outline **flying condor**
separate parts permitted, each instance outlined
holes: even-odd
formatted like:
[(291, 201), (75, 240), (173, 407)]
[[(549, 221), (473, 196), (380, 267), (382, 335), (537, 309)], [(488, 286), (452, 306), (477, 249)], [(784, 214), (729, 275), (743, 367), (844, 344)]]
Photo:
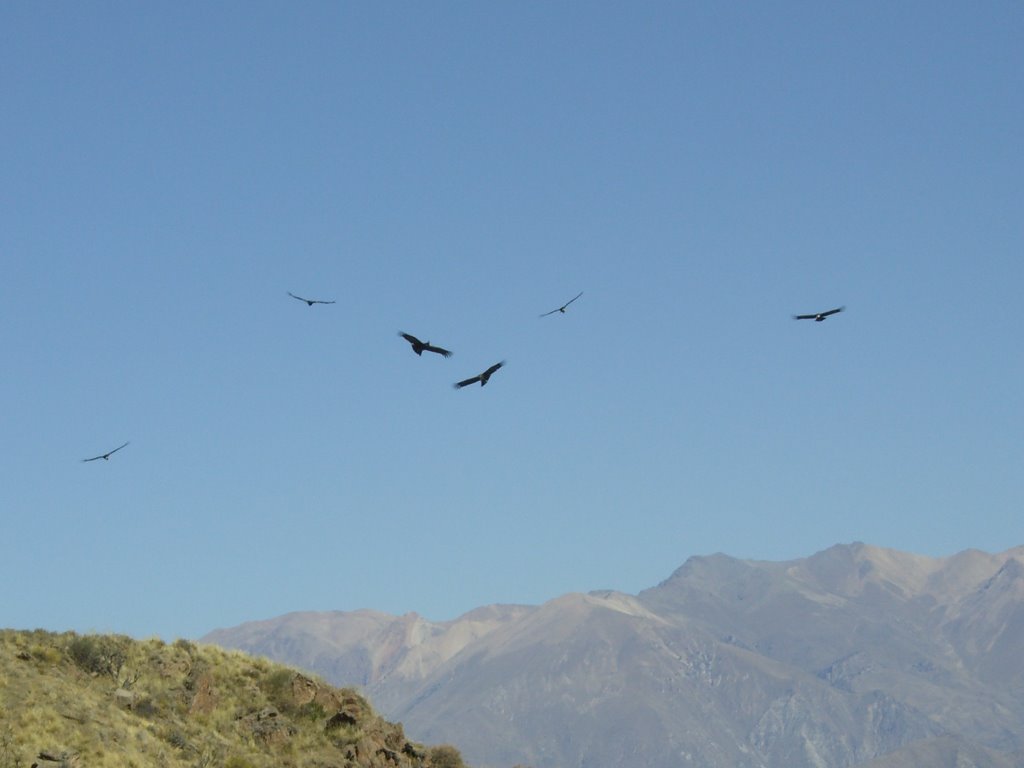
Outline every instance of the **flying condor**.
[(538, 317), (545, 317), (552, 314), (556, 313), (556, 312), (564, 314), (568, 306), (583, 295), (583, 292), (581, 292), (575, 296), (575, 297), (558, 308), (542, 314)]
[(843, 306), (831, 310), (812, 314), (794, 315), (792, 319), (799, 320), (809, 319), (818, 322), (822, 322), (830, 316), (844, 311), (845, 307)]
[(129, 444), (129, 441), (120, 446), (106, 453), (82, 460), (82, 462), (89, 462), (94, 461), (99, 459), (108, 460), (110, 456), (123, 448)]
[(414, 336), (404, 332), (399, 332), (399, 335), (411, 344), (413, 351), (419, 356), (424, 351), (432, 352), (441, 355), (446, 358), (451, 356), (452, 352), (446, 349), (431, 345), (430, 341), (423, 342)]
[(505, 364), (505, 360), (493, 365), (482, 373), (454, 384), (454, 388), (459, 389), (475, 383), (479, 382), (482, 387), (486, 385), (493, 374)]
[(337, 303), (333, 300), (328, 301), (324, 300), (310, 299), (298, 296), (294, 294), (289, 291), (288, 295), (295, 299), (305, 302), (308, 306), (312, 306), (315, 304), (332, 304)]

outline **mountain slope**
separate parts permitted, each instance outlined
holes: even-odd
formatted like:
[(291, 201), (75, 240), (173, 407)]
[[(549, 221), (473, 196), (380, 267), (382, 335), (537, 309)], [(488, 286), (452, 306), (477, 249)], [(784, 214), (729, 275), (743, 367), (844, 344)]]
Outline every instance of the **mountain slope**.
[[(355, 614), (332, 614), (341, 628), (331, 638), (345, 638), (343, 658), (391, 659), (360, 678), (330, 678), (363, 685), (389, 716), (400, 720), (421, 739), (458, 742), (472, 762), (490, 766), (522, 761), (546, 768), (616, 768), (627, 763), (662, 768), (684, 765), (780, 768), (859, 765), (888, 756), (959, 754), (979, 766), (1013, 764), (1024, 743), (1024, 709), (1019, 652), (1024, 646), (1024, 547), (997, 554), (968, 551), (946, 558), (929, 558), (861, 544), (839, 545), (804, 559), (778, 563), (739, 560), (722, 555), (691, 558), (664, 582), (635, 596), (611, 592), (566, 595), (537, 607), (490, 607), (446, 623), (430, 623), (416, 616), (376, 618), (387, 631), (352, 632), (365, 617)], [(270, 640), (302, 636), (302, 620), (294, 615), (263, 624), (259, 639), (244, 627), (207, 636), (230, 647), (242, 636), (252, 651), (271, 653)]]
[(370, 610), (347, 612), (296, 612), (272, 620), (248, 622), (236, 628), (212, 631), (203, 641), (277, 659), (287, 659), (289, 664), (315, 671), (329, 680), (345, 680), (347, 685), (359, 685), (378, 691), (385, 699), (377, 705), (385, 709), (399, 701), (428, 674), (449, 660), (467, 646), (507, 623), (514, 622), (535, 609), (524, 606), (489, 606), (474, 610), (454, 621), (433, 623), (413, 613), (397, 617)]
[(286, 766), (365, 768), (455, 768), (462, 765), (460, 754), (451, 746), (428, 748), (407, 740), (401, 725), (390, 724), (375, 714), (365, 699), (352, 689), (336, 689), (299, 672), (274, 663), (184, 641), (168, 645), (159, 640), (137, 641), (118, 636), (61, 634), (0, 630), (0, 767), (28, 766), (32, 761), (69, 767), (180, 766), (223, 766), (227, 768)]
[(1004, 755), (989, 749), (965, 743), (953, 736), (942, 736), (914, 743), (864, 764), (863, 768), (920, 768), (925, 765), (929, 768), (1019, 768), (1024, 762), (1024, 755)]

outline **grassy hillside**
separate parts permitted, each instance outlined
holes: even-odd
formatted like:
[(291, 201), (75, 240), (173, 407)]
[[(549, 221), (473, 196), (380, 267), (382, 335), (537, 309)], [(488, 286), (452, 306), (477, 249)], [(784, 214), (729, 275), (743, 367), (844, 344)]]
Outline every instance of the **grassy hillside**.
[(401, 725), (384, 722), (355, 690), (334, 688), (305, 674), (265, 660), (181, 640), (169, 645), (158, 639), (137, 641), (121, 636), (0, 630), (0, 768), (28, 768), (33, 765), (109, 768), (252, 768), (300, 766), (309, 768), (461, 768), (464, 762), (452, 746), (425, 747), (407, 740)]

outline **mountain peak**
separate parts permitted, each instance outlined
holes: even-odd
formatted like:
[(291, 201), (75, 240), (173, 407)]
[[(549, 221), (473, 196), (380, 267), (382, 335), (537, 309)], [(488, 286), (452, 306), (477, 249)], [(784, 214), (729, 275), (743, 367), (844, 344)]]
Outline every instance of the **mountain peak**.
[[(1024, 646), (1024, 547), (994, 555), (970, 549), (948, 557), (928, 557), (852, 541), (802, 558), (779, 562), (744, 560), (720, 554), (690, 557), (663, 582), (634, 596), (608, 589), (564, 594), (537, 606), (486, 606), (444, 623), (390, 619), (402, 628), (346, 635), (345, 658), (377, 660), (377, 674), (364, 682), (379, 707), (423, 740), (458, 743), (471, 762), (493, 766), (512, 765), (673, 768), (683, 765), (760, 768), (805, 768), (859, 765), (888, 754), (913, 755), (903, 748), (950, 733), (957, 745), (980, 745), (975, 754), (1005, 756), (1024, 748), (1024, 671), (1019, 671), (1019, 649)], [(928, 741), (936, 764), (948, 764), (952, 742)], [(309, 656), (321, 672), (332, 650)], [(430, 630), (418, 639), (405, 631), (411, 626)], [(288, 649), (279, 633), (272, 636), (277, 648)], [(363, 630), (374, 624), (362, 616)]]

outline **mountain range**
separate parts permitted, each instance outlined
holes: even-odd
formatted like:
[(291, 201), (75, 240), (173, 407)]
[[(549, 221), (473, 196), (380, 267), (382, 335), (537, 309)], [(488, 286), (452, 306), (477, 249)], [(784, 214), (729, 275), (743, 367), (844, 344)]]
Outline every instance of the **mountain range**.
[(359, 685), (383, 713), (423, 741), (457, 743), (469, 763), (482, 768), (520, 763), (540, 768), (676, 768), (683, 766), (747, 768), (955, 766), (959, 768), (1024, 768), (1024, 546), (993, 555), (973, 549), (938, 559), (858, 543), (835, 546), (806, 558), (782, 562), (742, 560), (720, 554), (691, 558), (662, 583), (634, 595), (611, 591), (565, 594), (538, 606), (490, 605), (445, 622), (430, 621), (414, 613), (398, 616), (372, 611), (294, 613), (211, 632), (203, 640), (312, 670), (336, 685)]

